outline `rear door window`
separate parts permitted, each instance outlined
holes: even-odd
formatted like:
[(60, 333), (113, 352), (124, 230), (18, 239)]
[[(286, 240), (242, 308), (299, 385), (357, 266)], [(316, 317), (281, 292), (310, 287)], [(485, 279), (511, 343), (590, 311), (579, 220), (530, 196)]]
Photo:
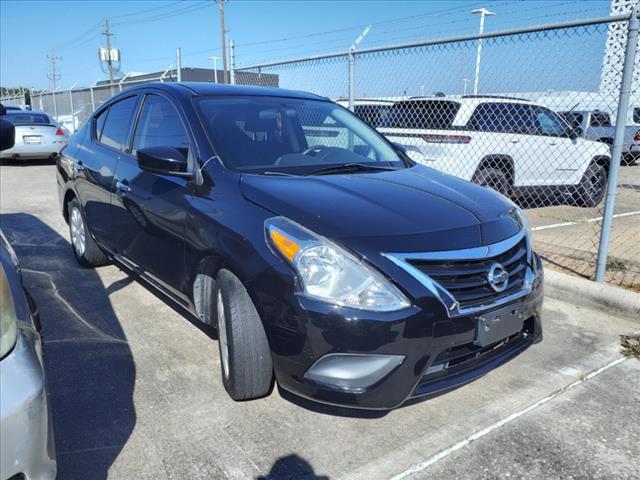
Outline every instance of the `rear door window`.
[(189, 146), (189, 138), (178, 113), (174, 106), (167, 99), (158, 95), (150, 94), (145, 97), (144, 102), (134, 137), (132, 153), (134, 156), (138, 149), (160, 146), (169, 146), (183, 151), (187, 155)]
[(125, 149), (126, 142), (130, 128), (137, 100), (137, 96), (131, 96), (112, 104), (109, 109), (101, 134), (99, 138), (100, 143), (112, 148), (122, 151)]
[(426, 129), (446, 129), (451, 128), (455, 117), (460, 107), (460, 103), (451, 101), (443, 101), (435, 100), (433, 101), (412, 101), (396, 103), (391, 110), (382, 121), (380, 127), (399, 128)]
[(530, 105), (514, 103), (483, 103), (477, 106), (468, 123), (469, 130), (500, 133), (532, 134), (536, 132), (536, 128)]

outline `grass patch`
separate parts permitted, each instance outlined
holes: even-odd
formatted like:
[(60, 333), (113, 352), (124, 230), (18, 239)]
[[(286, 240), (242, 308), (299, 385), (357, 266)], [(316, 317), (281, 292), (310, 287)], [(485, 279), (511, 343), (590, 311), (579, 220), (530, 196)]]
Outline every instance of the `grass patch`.
[(621, 354), (626, 357), (631, 358), (635, 358), (640, 360), (640, 335), (620, 335), (620, 343), (622, 347)]

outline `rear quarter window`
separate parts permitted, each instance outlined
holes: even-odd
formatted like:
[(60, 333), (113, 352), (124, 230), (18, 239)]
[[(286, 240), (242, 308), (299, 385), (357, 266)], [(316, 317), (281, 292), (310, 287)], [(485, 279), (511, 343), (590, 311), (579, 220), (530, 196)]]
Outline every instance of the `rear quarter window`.
[(381, 127), (396, 128), (431, 129), (447, 129), (451, 128), (455, 117), (460, 107), (460, 103), (451, 101), (411, 101), (396, 103), (381, 122)]
[(130, 129), (134, 111), (137, 100), (137, 96), (132, 96), (119, 101), (111, 105), (108, 111), (101, 134), (99, 138), (99, 142), (105, 145), (118, 150), (124, 150), (125, 145)]

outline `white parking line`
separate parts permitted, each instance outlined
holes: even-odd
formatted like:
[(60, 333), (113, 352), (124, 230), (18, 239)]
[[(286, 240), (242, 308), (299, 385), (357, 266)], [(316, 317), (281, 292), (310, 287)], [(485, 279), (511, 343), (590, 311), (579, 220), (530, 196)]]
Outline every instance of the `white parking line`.
[[(532, 231), (537, 231), (556, 228), (575, 225), (583, 223), (591, 223), (603, 220), (602, 216), (599, 217), (593, 218), (581, 221), (569, 222), (547, 225), (532, 228)], [(636, 215), (640, 214), (640, 211), (634, 211), (630, 212), (618, 214), (614, 214), (612, 218), (617, 218)]]
[(534, 410), (559, 396), (565, 392), (587, 381), (612, 367), (616, 366), (628, 358), (622, 357), (608, 363), (576, 381), (560, 389), (530, 406), (503, 419), (467, 437), (463, 440), (446, 449), (441, 451), (434, 455), (424, 462), (415, 465), (391, 478), (390, 480), (401, 480), (424, 470), (430, 466), (474, 441)]

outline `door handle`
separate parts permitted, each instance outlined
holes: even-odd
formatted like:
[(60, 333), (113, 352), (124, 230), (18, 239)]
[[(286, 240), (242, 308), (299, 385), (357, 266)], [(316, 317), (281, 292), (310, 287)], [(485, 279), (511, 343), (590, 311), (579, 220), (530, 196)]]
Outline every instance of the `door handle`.
[(131, 189), (128, 183), (128, 180), (124, 179), (124, 180), (116, 182), (116, 190), (117, 188), (119, 194), (124, 194), (128, 193)]
[(515, 144), (520, 142), (520, 140), (518, 139), (511, 139), (510, 142)]
[(555, 142), (550, 142), (549, 145), (554, 146), (558, 144), (554, 141)]

